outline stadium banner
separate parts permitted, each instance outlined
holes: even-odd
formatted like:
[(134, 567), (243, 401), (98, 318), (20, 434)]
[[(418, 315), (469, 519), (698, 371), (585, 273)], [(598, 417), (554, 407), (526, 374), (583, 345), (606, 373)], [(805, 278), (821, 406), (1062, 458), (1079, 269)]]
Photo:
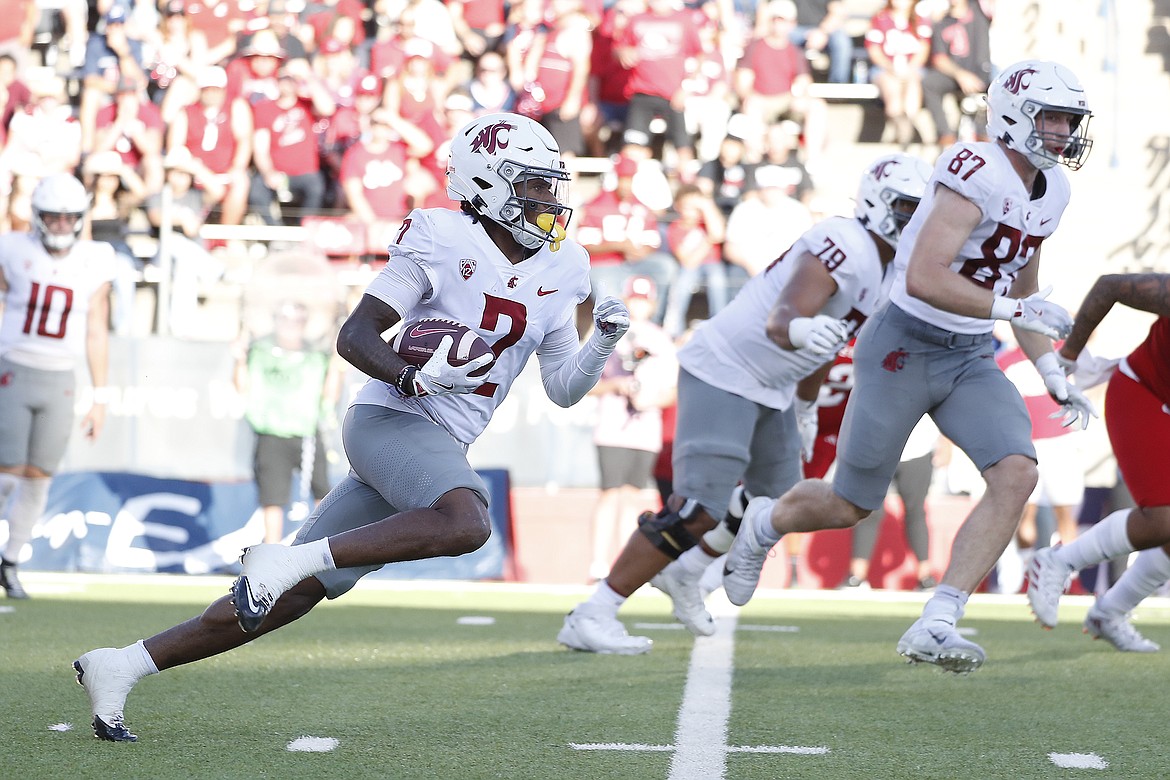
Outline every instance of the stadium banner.
[[(60, 472), (117, 472), (161, 478), (215, 483), (251, 480), (254, 434), (243, 419), (244, 399), (232, 382), (233, 360), (231, 346), (225, 342), (191, 341), (161, 336), (127, 338), (111, 335), (106, 425), (96, 442), (74, 435)], [(596, 449), (591, 439), (597, 404), (591, 396), (567, 409), (554, 405), (545, 394), (534, 359), (513, 385), (485, 432), (469, 449), (468, 459), (476, 470), (506, 469), (516, 487), (596, 487), (598, 478)], [(323, 427), (333, 484), (348, 470), (337, 421), (343, 417), (349, 401), (368, 378), (353, 368), (346, 372), (341, 402)], [(82, 378), (79, 383), (77, 405), (78, 420), (88, 410), (92, 394)]]
[[(237, 574), (241, 548), (263, 540), (263, 519), (254, 482), (200, 482), (112, 472), (74, 472), (59, 475), (52, 480), (47, 508), (19, 562), (29, 570), (99, 573), (132, 573)], [(509, 476), (505, 470), (480, 470), (491, 495), (492, 536), (482, 548), (467, 555), (391, 564), (369, 576), (402, 579), (513, 580), (515, 569)], [(7, 520), (0, 520), (0, 540), (8, 538)], [(294, 535), (300, 523), (287, 523), (286, 532)]]

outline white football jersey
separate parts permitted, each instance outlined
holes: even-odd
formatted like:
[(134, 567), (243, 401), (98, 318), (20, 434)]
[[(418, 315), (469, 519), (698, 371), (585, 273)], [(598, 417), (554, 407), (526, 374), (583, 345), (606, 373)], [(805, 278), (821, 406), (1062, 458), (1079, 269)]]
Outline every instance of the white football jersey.
[(96, 290), (115, 276), (115, 256), (113, 248), (105, 242), (77, 241), (66, 255), (56, 258), (47, 252), (39, 239), (30, 232), (0, 234), (0, 266), (7, 284), (0, 330), (0, 354), (17, 363), (46, 370), (68, 370), (77, 366), (85, 357), (87, 324), (91, 298)]
[(1033, 198), (997, 142), (955, 144), (938, 158), (924, 197), (902, 233), (895, 259), (895, 274), (890, 299), (906, 312), (922, 320), (956, 333), (977, 334), (991, 331), (994, 320), (959, 315), (941, 310), (909, 295), (906, 289), (905, 272), (918, 234), (934, 203), (937, 185), (946, 186), (978, 206), (982, 213), (982, 220), (964, 243), (959, 257), (950, 264), (952, 270), (999, 295), (1006, 295), (1023, 267), (1027, 264), (1044, 239), (1054, 232), (1069, 201), (1070, 188), (1066, 173), (1058, 166), (1037, 174), (1038, 197)]
[(875, 241), (865, 227), (855, 218), (831, 217), (813, 226), (768, 269), (749, 280), (732, 302), (700, 327), (678, 355), (680, 365), (691, 374), (709, 384), (771, 408), (785, 410), (791, 405), (797, 382), (828, 360), (806, 349), (784, 350), (766, 335), (766, 322), (795, 266), (795, 259), (806, 253), (816, 256), (827, 268), (839, 287), (819, 313), (849, 322), (853, 334), (886, 297), (883, 282), (884, 270)]
[[(575, 325), (575, 308), (589, 296), (589, 254), (575, 241), (565, 239), (555, 253), (547, 244), (526, 261), (513, 265), (502, 254), (483, 229), (464, 214), (446, 209), (414, 209), (407, 217), (394, 243), (389, 246), (389, 261), (365, 291), (399, 311), (406, 324), (425, 318), (446, 318), (462, 323), (476, 331), (492, 347), (496, 357), (485, 382), (476, 393), (404, 399), (390, 383), (372, 379), (358, 392), (355, 402), (377, 404), (425, 415), (448, 430), (458, 440), (468, 445), (479, 436), (529, 359), (550, 332)], [(424, 273), (430, 289), (419, 299), (416, 283), (403, 276), (417, 276), (417, 268)]]

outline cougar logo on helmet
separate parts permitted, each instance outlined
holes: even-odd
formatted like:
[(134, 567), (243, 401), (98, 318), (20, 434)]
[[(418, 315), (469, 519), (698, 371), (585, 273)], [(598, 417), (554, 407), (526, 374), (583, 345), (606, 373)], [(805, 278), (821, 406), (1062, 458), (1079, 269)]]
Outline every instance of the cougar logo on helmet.
[(1013, 73), (1004, 80), (1004, 88), (1013, 94), (1019, 94), (1020, 89), (1028, 89), (1031, 81), (1029, 77), (1037, 72), (1034, 68), (1024, 68)]
[(876, 180), (881, 180), (887, 177), (890, 173), (890, 168), (897, 163), (892, 160), (882, 160), (872, 169), (871, 174)]
[(471, 144), (471, 151), (476, 152), (483, 150), (490, 154), (495, 154), (497, 150), (507, 148), (509, 144), (507, 135), (500, 136), (505, 131), (514, 129), (514, 126), (506, 122), (499, 122), (482, 129), (473, 140)]

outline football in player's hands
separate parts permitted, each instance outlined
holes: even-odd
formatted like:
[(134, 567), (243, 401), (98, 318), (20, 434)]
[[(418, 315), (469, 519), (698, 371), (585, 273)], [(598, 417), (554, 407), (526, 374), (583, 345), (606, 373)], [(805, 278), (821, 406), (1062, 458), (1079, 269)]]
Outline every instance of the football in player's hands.
[[(477, 333), (467, 326), (453, 320), (434, 318), (426, 318), (403, 326), (391, 340), (390, 345), (406, 362), (421, 368), (434, 354), (445, 337), (451, 337), (452, 343), (447, 355), (448, 364), (457, 367), (486, 354), (491, 354), (491, 348)], [(470, 376), (484, 376), (490, 369), (493, 361), (470, 374)]]

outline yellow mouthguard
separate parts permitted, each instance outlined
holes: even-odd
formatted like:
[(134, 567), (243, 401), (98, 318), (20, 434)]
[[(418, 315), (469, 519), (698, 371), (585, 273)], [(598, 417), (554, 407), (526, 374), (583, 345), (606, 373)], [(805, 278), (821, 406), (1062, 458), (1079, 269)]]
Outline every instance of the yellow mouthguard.
[(560, 224), (555, 221), (555, 215), (550, 213), (545, 213), (537, 216), (536, 223), (539, 228), (551, 234), (552, 238), (551, 245), (551, 251), (558, 251), (561, 242), (566, 238), (566, 231)]

